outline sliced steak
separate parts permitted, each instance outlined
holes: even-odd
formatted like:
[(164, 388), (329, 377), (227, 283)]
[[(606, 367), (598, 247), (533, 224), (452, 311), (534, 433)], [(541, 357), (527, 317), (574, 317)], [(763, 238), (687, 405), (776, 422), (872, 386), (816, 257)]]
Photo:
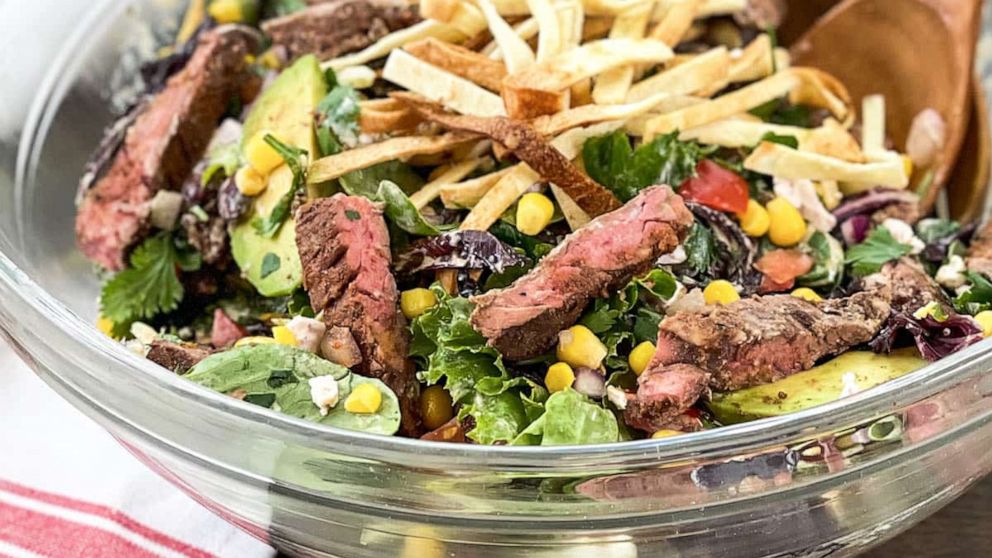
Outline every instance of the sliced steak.
[(199, 345), (188, 343), (178, 343), (162, 340), (154, 340), (150, 346), (146, 358), (178, 374), (185, 374), (198, 363), (212, 354), (210, 350)]
[(598, 218), (568, 237), (533, 270), (506, 289), (494, 290), (473, 298), (476, 308), (471, 317), (472, 325), (505, 357), (511, 360), (521, 360), (541, 355), (553, 346), (559, 332), (573, 324), (593, 297), (605, 297), (628, 282), (635, 276), (649, 270), (660, 256), (674, 250), (686, 235), (694, 219), (681, 199), (666, 186), (657, 186), (645, 190), (621, 208)]
[(246, 56), (256, 50), (257, 34), (245, 26), (224, 26), (203, 34), (192, 57), (184, 69), (171, 77), (162, 91), (138, 109), (111, 159), (106, 152), (99, 155), (109, 161), (107, 169), (83, 195), (76, 220), (77, 242), (85, 255), (106, 269), (117, 270), (124, 268), (127, 251), (149, 231), (149, 203), (159, 189), (179, 190), (196, 163), (201, 159), (216, 127), (235, 97), (248, 90), (257, 77), (249, 70)]
[(879, 273), (866, 277), (863, 283), (863, 289), (872, 293), (887, 288), (887, 292), (884, 296), (891, 296), (891, 310), (908, 314), (912, 314), (921, 308), (932, 302), (938, 302), (943, 306), (945, 311), (951, 312), (952, 308), (942, 289), (918, 263), (910, 258), (903, 258), (897, 261), (886, 264)]
[(302, 206), (297, 214), (297, 244), (303, 268), (303, 283), (315, 312), (324, 311), (323, 318), (331, 332), (340, 327), (347, 328), (361, 351), (361, 362), (353, 368), (360, 374), (380, 379), (395, 391), (401, 402), (404, 433), (412, 436), (421, 433), (418, 406), (419, 389), (413, 364), (408, 358), (410, 338), (406, 320), (398, 309), (398, 289), (390, 271), (391, 259), (389, 235), (380, 208), (365, 198), (339, 194), (329, 198), (319, 199)]
[(966, 263), (969, 270), (974, 272), (992, 276), (992, 220), (978, 228), (973, 237), (967, 253)]
[(648, 370), (639, 377), (636, 396), (628, 396), (628, 402), (624, 414), (624, 420), (630, 426), (648, 432), (654, 432), (665, 429), (682, 430), (670, 426), (683, 424), (682, 413), (691, 406), (708, 391), (709, 374), (696, 366), (689, 364), (676, 364)]
[(646, 372), (652, 374), (670, 365), (683, 363), (695, 365), (711, 374), (710, 386), (719, 390), (734, 390), (775, 381), (811, 367), (821, 358), (837, 354), (873, 339), (890, 313), (889, 301), (878, 292), (860, 292), (849, 297), (813, 303), (788, 295), (775, 295), (749, 298), (724, 306), (713, 307), (708, 313), (679, 313), (664, 319), (660, 325), (656, 352)]
[(274, 44), (286, 48), (292, 59), (308, 54), (315, 54), (321, 59), (328, 59), (365, 48), (390, 33), (410, 26), (420, 21), (419, 10), (415, 5), (403, 0), (332, 0), (312, 5), (304, 10), (267, 21), (262, 24), (263, 31), (271, 38)]

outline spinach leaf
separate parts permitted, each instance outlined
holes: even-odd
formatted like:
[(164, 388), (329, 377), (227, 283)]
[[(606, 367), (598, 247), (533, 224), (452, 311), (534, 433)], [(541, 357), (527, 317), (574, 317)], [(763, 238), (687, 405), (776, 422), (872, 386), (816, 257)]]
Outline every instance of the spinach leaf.
[(986, 277), (981, 274), (970, 271), (964, 272), (971, 284), (969, 288), (957, 296), (953, 301), (953, 305), (958, 312), (974, 316), (980, 312), (992, 309), (992, 283)]
[(779, 135), (772, 132), (767, 132), (761, 139), (759, 143), (764, 142), (770, 142), (786, 146), (794, 149), (798, 149), (799, 143), (798, 139), (794, 136), (790, 135)]
[(667, 184), (676, 188), (695, 174), (697, 163), (714, 151), (693, 142), (678, 141), (678, 132), (660, 136), (634, 150), (626, 133), (619, 130), (611, 134), (587, 140), (583, 147), (583, 160), (587, 171), (592, 178), (612, 191), (624, 202), (636, 196), (640, 190), (652, 185)]
[(885, 227), (877, 227), (870, 232), (865, 241), (848, 249), (844, 264), (851, 265), (851, 271), (856, 276), (863, 276), (878, 272), (884, 264), (909, 254), (912, 250), (911, 246), (898, 242)]
[(706, 227), (698, 223), (694, 223), (691, 228), (689, 234), (683, 244), (687, 257), (686, 263), (695, 274), (699, 275), (703, 275), (707, 273), (717, 258), (716, 247), (716, 242), (713, 233)]
[(810, 238), (807, 245), (815, 262), (814, 267), (806, 274), (797, 278), (798, 284), (808, 287), (828, 287), (838, 284), (843, 277), (844, 267), (844, 252), (842, 244), (837, 239), (830, 235), (822, 232), (816, 232)]
[(750, 114), (758, 117), (767, 122), (775, 124), (786, 125), (808, 128), (812, 127), (812, 114), (808, 107), (801, 105), (793, 105), (785, 98), (774, 99), (751, 110)]
[(409, 185), (418, 184), (422, 185), (422, 180), (405, 164), (398, 162), (388, 162), (342, 176), (339, 180), (343, 190), (350, 195), (362, 196), (374, 201), (383, 203), (385, 216), (397, 227), (410, 234), (425, 236), (440, 234), (441, 229), (427, 221), (409, 198), (405, 190), (394, 179), (400, 180)]
[(403, 162), (394, 160), (382, 163), (346, 174), (339, 179), (343, 189), (349, 193), (369, 197), (375, 196), (382, 181), (387, 180), (395, 183), (400, 186), (404, 193), (409, 195), (418, 190), (424, 185), (424, 180), (415, 172), (411, 166)]
[(545, 446), (594, 444), (615, 442), (619, 440), (619, 427), (615, 414), (570, 388), (551, 395), (545, 403), (545, 411), (542, 416), (533, 422), (512, 441), (513, 445), (541, 445)]

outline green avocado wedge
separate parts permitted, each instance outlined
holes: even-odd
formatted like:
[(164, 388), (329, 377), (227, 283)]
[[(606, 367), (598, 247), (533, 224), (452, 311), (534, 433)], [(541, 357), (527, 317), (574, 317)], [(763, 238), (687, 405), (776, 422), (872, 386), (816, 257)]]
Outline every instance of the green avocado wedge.
[(851, 351), (806, 371), (795, 374), (787, 378), (768, 384), (726, 393), (714, 393), (707, 406), (720, 423), (731, 424), (793, 413), (840, 399), (847, 385), (860, 391), (879, 385), (925, 366), (927, 362), (919, 357), (915, 347), (895, 351), (887, 355), (861, 351)]
[[(286, 220), (275, 237), (266, 239), (251, 225), (254, 219), (268, 215), (279, 200), (292, 186), (292, 173), (285, 165), (270, 174), (266, 190), (255, 199), (249, 213), (230, 230), (232, 253), (237, 264), (246, 278), (264, 297), (285, 296), (295, 291), (301, 285), (302, 271), (295, 240), (295, 222), (291, 217)], [(327, 91), (327, 86), (317, 58), (311, 55), (302, 57), (280, 74), (255, 103), (245, 122), (242, 139), (242, 152), (246, 143), (259, 132), (270, 132), (285, 144), (307, 150), (311, 157), (315, 154), (316, 144), (313, 124), (316, 107)]]
[[(244, 400), (291, 416), (340, 428), (384, 435), (392, 435), (398, 431), (401, 419), (398, 399), (393, 391), (379, 380), (355, 375), (345, 368), (298, 348), (274, 344), (263, 344), (232, 349), (212, 355), (194, 366), (184, 378), (222, 393), (244, 390)], [(344, 402), (355, 387), (364, 383), (373, 384), (382, 393), (382, 404), (376, 413), (364, 414), (347, 412)], [(309, 379), (324, 376), (332, 376), (338, 384), (339, 401), (326, 416), (320, 415), (320, 410), (311, 398)]]

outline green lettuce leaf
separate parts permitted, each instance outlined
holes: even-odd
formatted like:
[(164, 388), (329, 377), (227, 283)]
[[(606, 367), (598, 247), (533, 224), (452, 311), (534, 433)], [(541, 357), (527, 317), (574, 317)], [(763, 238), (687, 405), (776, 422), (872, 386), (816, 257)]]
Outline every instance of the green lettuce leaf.
[(567, 389), (550, 395), (544, 406), (545, 410), (542, 416), (533, 422), (513, 440), (512, 445), (579, 445), (617, 442), (620, 436), (618, 423), (614, 414), (583, 395), (571, 389)]
[(683, 142), (678, 139), (678, 132), (660, 136), (634, 150), (626, 133), (619, 130), (611, 134), (588, 139), (583, 147), (583, 159), (586, 170), (592, 178), (612, 191), (623, 201), (631, 200), (643, 189), (651, 185), (664, 184), (677, 188), (690, 177), (694, 176), (697, 164), (713, 151), (693, 142)]

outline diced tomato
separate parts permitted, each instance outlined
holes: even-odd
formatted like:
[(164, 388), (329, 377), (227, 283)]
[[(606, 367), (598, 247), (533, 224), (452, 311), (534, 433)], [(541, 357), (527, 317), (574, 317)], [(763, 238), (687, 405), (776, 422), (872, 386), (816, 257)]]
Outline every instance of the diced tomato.
[(784, 283), (778, 283), (766, 275), (762, 275), (762, 281), (758, 288), (758, 293), (763, 294), (780, 293), (791, 290), (795, 284), (795, 280), (790, 280)]
[(680, 186), (679, 193), (683, 198), (717, 210), (734, 213), (742, 213), (746, 211), (749, 197), (748, 185), (745, 179), (739, 175), (710, 160), (702, 160), (697, 164), (695, 176), (688, 179)]
[(784, 287), (782, 290), (789, 288), (793, 285), (796, 278), (807, 273), (812, 269), (814, 262), (812, 257), (798, 250), (792, 249), (779, 249), (766, 252), (753, 267), (762, 272), (771, 282)]

